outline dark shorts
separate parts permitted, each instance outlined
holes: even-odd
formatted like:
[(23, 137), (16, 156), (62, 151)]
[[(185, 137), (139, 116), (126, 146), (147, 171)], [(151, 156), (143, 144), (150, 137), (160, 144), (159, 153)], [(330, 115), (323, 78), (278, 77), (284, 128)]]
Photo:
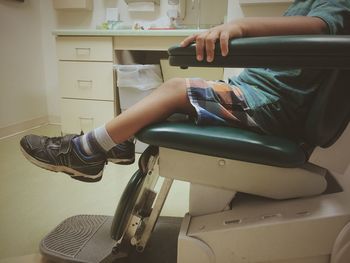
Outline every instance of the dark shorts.
[(235, 86), (221, 81), (208, 81), (196, 78), (186, 79), (188, 97), (191, 103), (197, 112), (196, 121), (197, 125), (225, 125), (245, 128), (264, 133), (271, 134), (280, 134), (283, 128), (285, 120), (278, 98), (264, 95), (258, 90), (244, 90), (240, 87)]

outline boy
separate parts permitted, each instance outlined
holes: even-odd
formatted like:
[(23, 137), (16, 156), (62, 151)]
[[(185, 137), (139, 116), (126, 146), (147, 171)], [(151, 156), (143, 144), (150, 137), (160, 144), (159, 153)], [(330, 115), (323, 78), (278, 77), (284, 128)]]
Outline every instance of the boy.
[[(286, 70), (266, 69), (248, 69), (235, 78), (231, 78), (228, 83), (206, 81), (201, 79), (172, 79), (166, 82), (147, 97), (103, 126), (81, 136), (73, 135), (51, 138), (33, 135), (25, 136), (21, 141), (21, 148), (24, 154), (30, 161), (39, 166), (54, 171), (60, 171), (70, 174), (73, 178), (85, 181), (97, 181), (101, 179), (104, 166), (107, 160), (117, 163), (127, 164), (134, 161), (134, 145), (129, 139), (142, 128), (150, 124), (164, 120), (176, 111), (195, 117), (197, 124), (228, 125), (243, 127), (270, 134), (277, 134), (294, 137), (298, 136), (298, 129), (303, 123), (303, 117), (308, 109), (308, 105), (318, 87), (327, 76), (325, 71), (318, 70), (290, 69)], [(188, 37), (180, 44), (184, 47), (192, 42), (196, 42), (197, 60), (205, 59), (209, 62), (213, 62), (215, 42), (220, 41), (222, 56), (226, 56), (228, 52), (228, 39), (235, 38), (257, 36), (287, 35), (336, 34), (349, 34), (350, 14), (350, 0), (296, 0), (286, 12), (284, 16), (279, 18), (245, 18), (215, 27), (206, 32)], [(204, 49), (208, 55), (204, 58)]]

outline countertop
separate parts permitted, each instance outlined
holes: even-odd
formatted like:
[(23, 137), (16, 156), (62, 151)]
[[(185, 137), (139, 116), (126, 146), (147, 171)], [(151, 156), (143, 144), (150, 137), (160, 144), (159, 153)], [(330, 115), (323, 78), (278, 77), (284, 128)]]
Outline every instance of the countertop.
[(187, 29), (153, 30), (130, 30), (126, 29), (116, 30), (105, 30), (83, 29), (58, 29), (53, 31), (53, 35), (60, 36), (188, 36), (196, 33), (206, 31), (203, 29), (198, 30), (196, 29)]

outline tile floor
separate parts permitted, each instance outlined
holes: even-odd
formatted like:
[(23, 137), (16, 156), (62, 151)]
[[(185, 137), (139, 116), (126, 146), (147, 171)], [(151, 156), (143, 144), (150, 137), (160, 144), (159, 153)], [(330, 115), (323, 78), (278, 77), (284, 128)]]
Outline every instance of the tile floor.
[[(37, 254), (39, 241), (60, 222), (70, 216), (78, 214), (98, 214), (113, 215), (118, 201), (126, 184), (131, 176), (137, 170), (137, 164), (123, 166), (110, 164), (106, 166), (103, 179), (97, 183), (85, 183), (73, 180), (67, 175), (60, 173), (55, 173), (38, 168), (27, 161), (22, 155), (19, 148), (19, 141), (22, 136), (31, 133), (52, 136), (60, 135), (60, 127), (56, 125), (47, 125), (4, 139), (0, 139), (0, 259), (0, 263), (40, 262), (40, 258)], [(163, 209), (162, 215), (175, 216), (183, 216), (188, 209), (188, 198), (189, 184), (181, 182), (175, 182)]]

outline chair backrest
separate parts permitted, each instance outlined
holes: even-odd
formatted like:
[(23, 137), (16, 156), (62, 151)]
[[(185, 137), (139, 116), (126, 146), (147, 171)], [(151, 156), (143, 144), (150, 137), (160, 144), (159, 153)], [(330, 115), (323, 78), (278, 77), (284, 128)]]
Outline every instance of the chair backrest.
[(330, 146), (337, 140), (349, 123), (350, 117), (350, 69), (334, 69), (331, 74), (330, 78), (327, 79), (319, 90), (311, 108), (306, 121), (304, 137), (305, 141), (311, 146), (319, 146), (325, 148)]

